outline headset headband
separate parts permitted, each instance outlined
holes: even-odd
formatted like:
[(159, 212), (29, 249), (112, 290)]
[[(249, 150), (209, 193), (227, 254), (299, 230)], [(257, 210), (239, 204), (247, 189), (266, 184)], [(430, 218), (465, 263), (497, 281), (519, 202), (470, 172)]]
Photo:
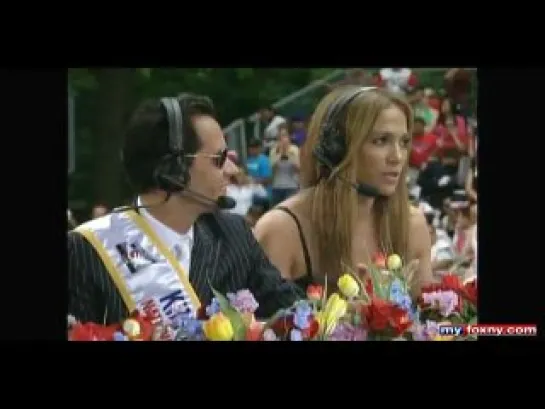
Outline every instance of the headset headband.
[(342, 111), (342, 109), (355, 99), (358, 96), (363, 93), (368, 91), (377, 89), (377, 87), (373, 87), (360, 87), (355, 90), (347, 95), (343, 95), (331, 104), (326, 115), (326, 119), (325, 122), (327, 125), (334, 126), (332, 122), (336, 120), (337, 115)]
[(176, 98), (166, 97), (160, 99), (161, 103), (166, 110), (169, 127), (169, 142), (170, 150), (174, 153), (182, 152), (183, 148), (183, 117), (179, 102)]

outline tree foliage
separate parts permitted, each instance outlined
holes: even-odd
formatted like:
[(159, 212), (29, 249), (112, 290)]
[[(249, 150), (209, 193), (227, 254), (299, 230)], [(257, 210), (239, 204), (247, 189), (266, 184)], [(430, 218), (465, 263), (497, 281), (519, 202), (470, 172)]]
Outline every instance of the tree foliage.
[(115, 206), (129, 195), (128, 187), (118, 175), (122, 175), (118, 154), (124, 126), (130, 113), (142, 99), (178, 94), (185, 91), (209, 95), (214, 101), (220, 122), (225, 126), (235, 119), (249, 115), (265, 105), (269, 105), (332, 71), (332, 69), (226, 68), (181, 68), (91, 69), (78, 68), (69, 70), (69, 82), (76, 99), (76, 172), (70, 179), (69, 199), (78, 199), (88, 204), (99, 201)]

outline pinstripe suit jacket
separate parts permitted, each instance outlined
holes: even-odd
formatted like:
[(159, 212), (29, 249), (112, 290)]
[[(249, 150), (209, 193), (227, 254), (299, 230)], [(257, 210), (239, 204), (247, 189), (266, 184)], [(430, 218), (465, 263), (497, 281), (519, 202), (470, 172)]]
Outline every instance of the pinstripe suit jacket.
[[(261, 318), (268, 317), (281, 308), (286, 308), (303, 295), (300, 288), (291, 282), (282, 279), (279, 272), (270, 262), (242, 217), (224, 212), (213, 214), (205, 214), (198, 219), (194, 228), (195, 240), (191, 255), (190, 281), (202, 305), (209, 305), (213, 296), (209, 283), (221, 293), (234, 292), (247, 288), (253, 293), (260, 306), (255, 315)], [(83, 322), (90, 321), (110, 324), (123, 320), (129, 313), (113, 281), (92, 245), (80, 234), (73, 231), (68, 233), (68, 270), (69, 304), (68, 312)]]

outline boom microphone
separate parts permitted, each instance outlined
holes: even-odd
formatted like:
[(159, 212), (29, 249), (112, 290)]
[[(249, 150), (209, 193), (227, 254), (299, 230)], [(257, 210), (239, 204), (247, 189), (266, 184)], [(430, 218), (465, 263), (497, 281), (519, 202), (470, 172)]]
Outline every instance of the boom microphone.
[(220, 196), (216, 199), (212, 199), (206, 196), (185, 187), (181, 184), (173, 177), (166, 175), (161, 176), (166, 179), (173, 184), (183, 188), (183, 193), (202, 203), (214, 206), (222, 210), (230, 210), (236, 206), (236, 200), (228, 196)]

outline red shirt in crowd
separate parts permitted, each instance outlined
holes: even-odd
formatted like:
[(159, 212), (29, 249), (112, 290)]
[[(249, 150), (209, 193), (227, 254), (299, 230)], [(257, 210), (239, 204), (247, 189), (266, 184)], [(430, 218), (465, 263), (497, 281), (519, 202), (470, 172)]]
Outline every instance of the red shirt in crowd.
[(430, 133), (425, 133), (419, 136), (413, 135), (411, 152), (410, 157), (409, 164), (413, 167), (420, 168), (427, 161), (437, 148), (437, 142), (438, 136), (434, 134)]
[(465, 120), (462, 116), (456, 116), (456, 123), (455, 127), (457, 132), (457, 138), (460, 142), (466, 149), (460, 149), (454, 140), (454, 138), (445, 125), (440, 124), (436, 126), (434, 132), (438, 137), (441, 140), (440, 145), (440, 149), (441, 151), (453, 149), (463, 150), (467, 150), (469, 142), (469, 135), (467, 131)]

